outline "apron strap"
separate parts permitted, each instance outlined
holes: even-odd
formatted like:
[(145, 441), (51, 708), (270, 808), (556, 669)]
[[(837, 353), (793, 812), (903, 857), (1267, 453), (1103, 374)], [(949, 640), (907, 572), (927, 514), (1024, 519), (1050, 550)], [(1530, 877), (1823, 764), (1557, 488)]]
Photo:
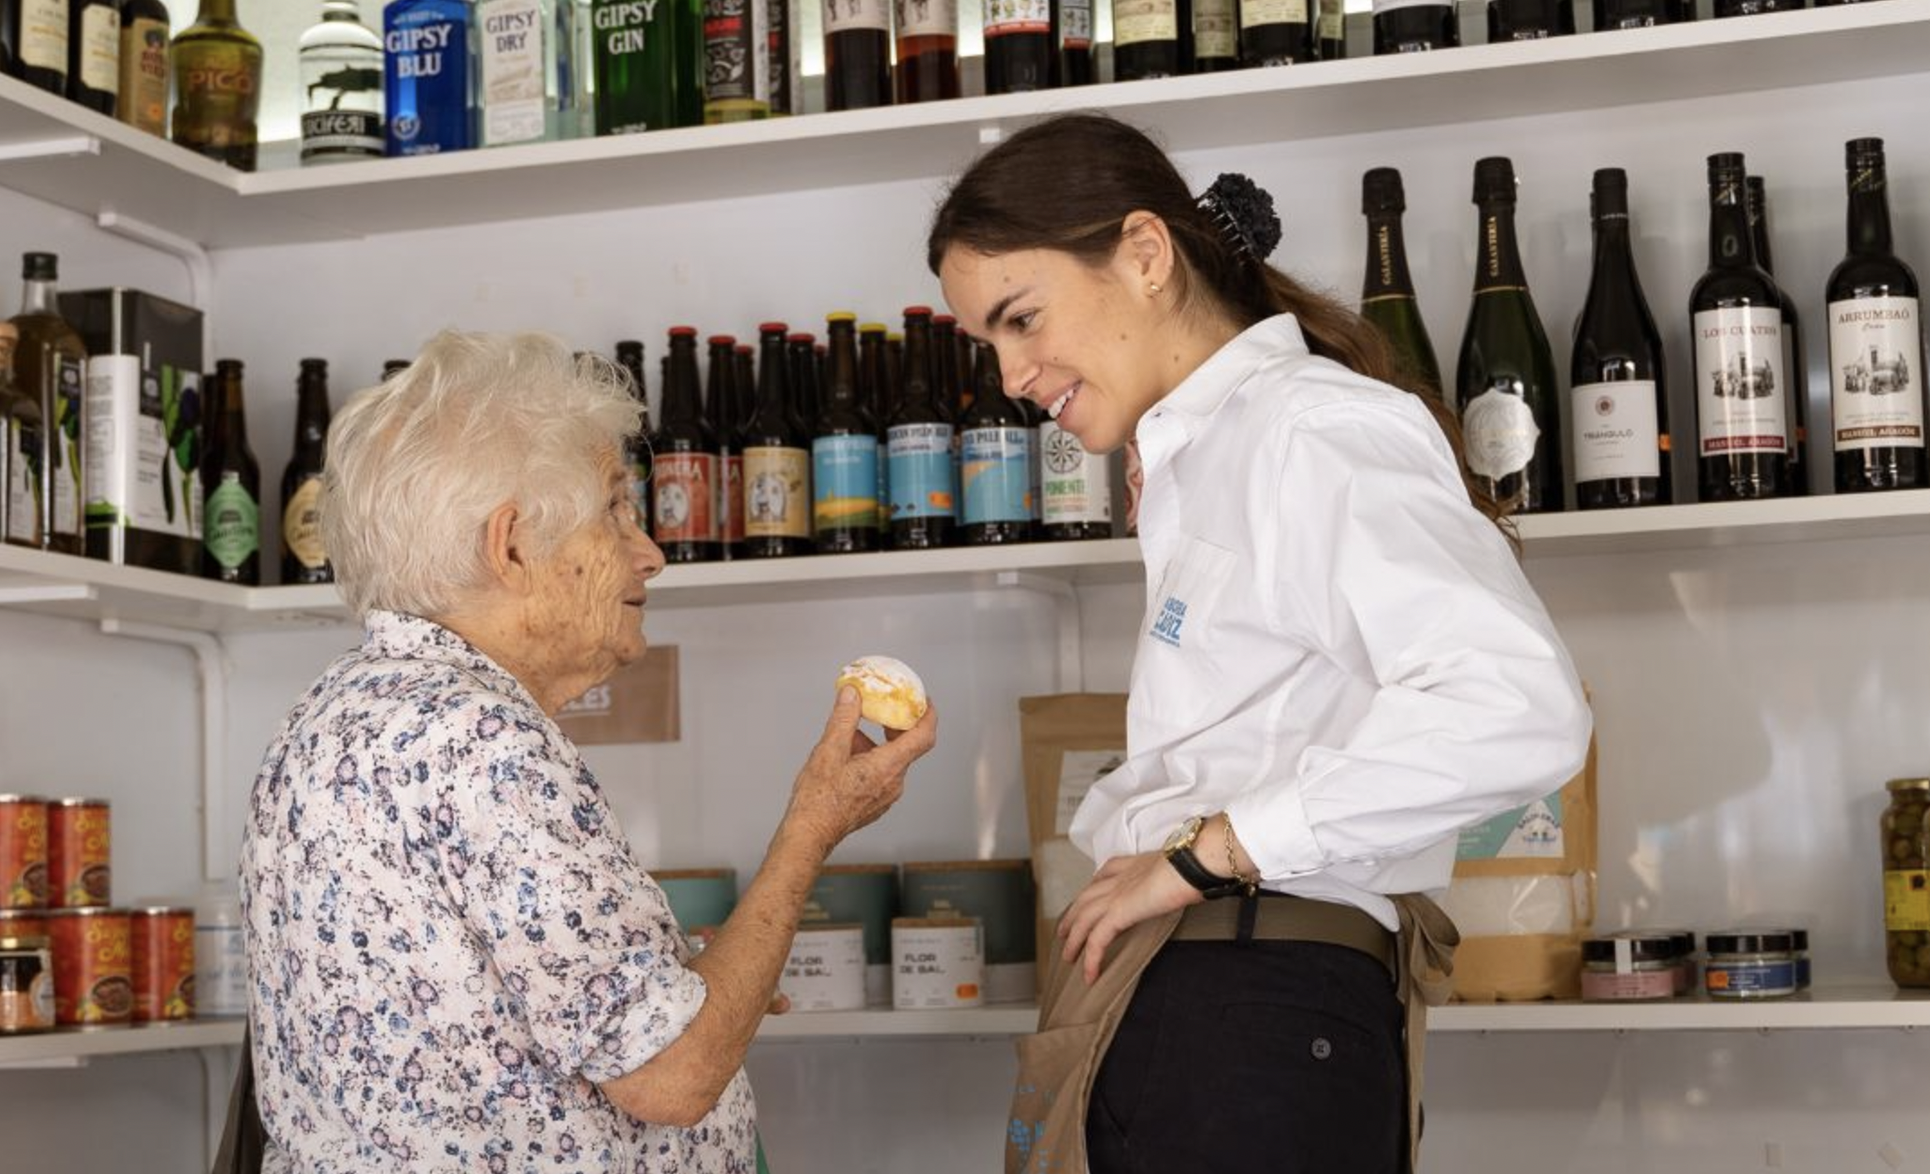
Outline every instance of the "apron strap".
[(1405, 1010), (1405, 1041), (1407, 1062), (1409, 1171), (1417, 1170), (1422, 1121), (1421, 1110), (1427, 1007), (1445, 1004), (1452, 992), (1452, 956), (1461, 939), (1457, 928), (1436, 902), (1423, 894), (1405, 894), (1391, 897), (1399, 915), (1400, 929), (1397, 949), (1396, 992)]

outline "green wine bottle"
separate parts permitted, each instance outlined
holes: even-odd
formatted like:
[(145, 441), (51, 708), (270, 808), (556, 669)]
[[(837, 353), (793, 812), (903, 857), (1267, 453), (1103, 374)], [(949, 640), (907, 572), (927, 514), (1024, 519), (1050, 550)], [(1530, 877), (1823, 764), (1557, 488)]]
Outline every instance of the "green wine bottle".
[(1369, 170), (1363, 177), (1363, 213), (1367, 220), (1367, 256), (1361, 301), (1361, 316), (1384, 334), (1394, 350), (1396, 361), (1408, 376), (1438, 393), (1443, 389), (1436, 354), (1419, 309), (1405, 253), (1402, 225), (1405, 202), (1401, 176), (1397, 169), (1381, 167)]
[(1564, 492), (1556, 376), (1549, 345), (1524, 276), (1514, 230), (1515, 178), (1510, 159), (1492, 156), (1476, 163), (1473, 201), (1479, 209), (1479, 249), (1472, 304), (1459, 355), (1457, 389), (1469, 469), (1500, 504), (1516, 512), (1560, 511)]

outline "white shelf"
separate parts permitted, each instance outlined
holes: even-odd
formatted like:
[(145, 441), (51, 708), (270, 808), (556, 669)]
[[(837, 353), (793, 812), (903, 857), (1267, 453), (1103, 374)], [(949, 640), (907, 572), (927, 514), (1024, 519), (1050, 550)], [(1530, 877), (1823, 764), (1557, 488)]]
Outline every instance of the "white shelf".
[(1237, 146), (1618, 106), (1919, 73), (1930, 59), (1930, 0), (1890, 0), (1766, 16), (1413, 54), (935, 103), (423, 157), (245, 174), (226, 169), (11, 79), (0, 79), (0, 179), (7, 187), (92, 216), (109, 209), (215, 247), (360, 237), (374, 234), (953, 174), (986, 140), (1045, 113), (1102, 107), (1157, 132), (1171, 150)]
[(15, 1067), (77, 1066), (90, 1058), (240, 1045), (246, 1023), (240, 1019), (225, 1019), (97, 1029), (65, 1028), (43, 1033), (0, 1037), (0, 1070)]
[(1010, 1004), (953, 1010), (900, 1011), (889, 1009), (834, 1012), (794, 1012), (765, 1018), (757, 1034), (758, 1041), (855, 1039), (1006, 1038), (1033, 1033), (1037, 1026), (1038, 1008), (1031, 1004)]

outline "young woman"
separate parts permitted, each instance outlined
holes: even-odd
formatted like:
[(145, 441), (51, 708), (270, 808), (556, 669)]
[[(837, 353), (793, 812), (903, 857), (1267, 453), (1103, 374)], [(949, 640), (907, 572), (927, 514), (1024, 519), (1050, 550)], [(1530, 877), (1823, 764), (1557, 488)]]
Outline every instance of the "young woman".
[(1411, 1165), (1420, 1034), (1401, 1004), (1415, 1006), (1422, 948), (1451, 948), (1452, 928), (1421, 895), (1449, 883), (1457, 830), (1553, 791), (1582, 766), (1592, 725), (1573, 666), (1521, 570), (1497, 512), (1464, 478), (1453, 420), (1434, 392), (1401, 389), (1385, 342), (1354, 314), (1265, 264), (1280, 234), (1270, 198), (1242, 176), (1224, 176), (1197, 200), (1169, 160), (1140, 132), (1106, 117), (1075, 114), (1034, 125), (980, 158), (949, 192), (930, 233), (928, 259), (962, 325), (995, 344), (1009, 394), (1030, 398), (1095, 453), (1135, 442), (1145, 478), (1137, 516), (1149, 590), (1131, 681), (1127, 762), (1088, 794), (1070, 833), (1101, 867), (1061, 920), (1064, 955), (1050, 983), (1039, 1034), (1024, 1043), (1007, 1167), (1032, 1171), (1303, 1171), (1393, 1174)]

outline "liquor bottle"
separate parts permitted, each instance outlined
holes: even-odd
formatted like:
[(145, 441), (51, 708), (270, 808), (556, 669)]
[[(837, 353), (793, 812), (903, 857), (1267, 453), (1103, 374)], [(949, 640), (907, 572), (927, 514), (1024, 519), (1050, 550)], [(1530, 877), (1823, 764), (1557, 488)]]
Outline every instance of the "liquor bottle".
[(575, 108), (576, 91), (570, 77), (570, 55), (575, 39), (573, 29), (574, 4), (563, 0), (476, 0), (474, 18), (478, 41), (477, 58), (480, 140), (485, 147), (571, 138), (581, 129)]
[[(1787, 440), (1783, 495), (1803, 496), (1807, 494), (1808, 447), (1807, 426), (1808, 405), (1807, 364), (1799, 317), (1793, 297), (1777, 282), (1780, 312), (1782, 317), (1782, 372), (1786, 394), (1785, 421)], [(1760, 176), (1746, 178), (1745, 194), (1756, 264), (1775, 282), (1771, 249), (1765, 184)]]
[(805, 113), (803, 101), (801, 53), (802, 42), (796, 14), (791, 6), (792, 0), (768, 0), (768, 51), (772, 116), (791, 116)]
[(1039, 91), (1055, 86), (1057, 48), (1052, 0), (986, 0), (984, 22), (984, 84), (987, 95)]
[(1346, 57), (1346, 25), (1345, 0), (1318, 0), (1317, 26), (1318, 30), (1318, 60), (1340, 60)]
[(1726, 153), (1709, 156), (1710, 220), (1709, 268), (1692, 289), (1691, 304), (1698, 424), (1699, 497), (1705, 501), (1777, 497), (1784, 492), (1787, 443), (1783, 329), (1780, 292), (1771, 277), (1757, 264), (1746, 202), (1744, 158), (1740, 154)]
[(235, 0), (202, 0), (196, 22), (175, 38), (170, 49), (175, 103), (171, 119), (171, 136), (173, 142), (242, 171), (254, 171), (257, 157), (257, 114), (262, 74), (262, 51), (259, 41), (239, 24), (235, 14)]
[(766, 0), (705, 0), (704, 17), (705, 56), (704, 121), (708, 124), (766, 119), (771, 115), (770, 96), (768, 6)]
[(87, 354), (78, 332), (59, 314), (57, 301), (58, 261), (54, 254), (37, 252), (24, 254), (22, 311), (11, 321), (19, 334), (13, 369), (17, 389), (37, 400), (43, 425), (40, 464), (42, 483), (41, 526), (44, 549), (77, 555), (84, 553), (83, 378)]
[(1581, 509), (1669, 504), (1672, 499), (1666, 370), (1660, 336), (1638, 278), (1631, 247), (1626, 175), (1620, 168), (1597, 170), (1590, 202), (1594, 228), (1593, 269), (1572, 352), (1570, 404), (1577, 499)]
[(813, 435), (822, 406), (821, 385), (821, 367), (815, 335), (807, 332), (794, 332), (786, 338), (786, 367), (791, 390), (791, 415), (799, 431), (806, 436)]
[(650, 504), (653, 460), (651, 419), (644, 370), (644, 344), (637, 340), (620, 340), (615, 347), (616, 365), (625, 374), (630, 392), (640, 410), (638, 430), (625, 444), (624, 462), (629, 472), (632, 496), (640, 526), (647, 535), (651, 532)]
[[(892, 414), (885, 424), (889, 498), (888, 519), (890, 545), (894, 549), (933, 549), (951, 544), (956, 523), (956, 497), (953, 455), (955, 432), (951, 419), (948, 389), (942, 380), (942, 371), (952, 365), (937, 353), (938, 338), (923, 307), (912, 307), (906, 313), (906, 379)], [(953, 344), (948, 337), (943, 345), (949, 349)]]
[(1919, 314), (1919, 288), (1913, 270), (1895, 255), (1887, 195), (1886, 165), (1882, 139), (1856, 139), (1845, 144), (1848, 199), (1846, 257), (1832, 270), (1827, 287), (1835, 487), (1839, 493), (1921, 487), (1926, 481), (1924, 426), (1923, 353)]
[(71, 51), (70, 0), (13, 0), (0, 8), (0, 42), (4, 42), (9, 62), (7, 72), (33, 86), (62, 96), (67, 93)]
[(44, 546), (42, 469), (44, 438), (44, 417), (37, 399), (20, 391), (12, 376), (20, 332), (9, 322), (0, 322), (0, 542), (37, 550)]
[(1059, 57), (1057, 65), (1058, 85), (1067, 87), (1093, 84), (1096, 79), (1093, 57), (1093, 0), (1060, 0), (1057, 42)]
[(116, 114), (120, 75), (120, 32), (121, 16), (119, 0), (69, 0), (70, 11), (69, 28), (68, 97), (80, 105), (111, 117)]
[(956, 0), (893, 0), (896, 30), (895, 100), (900, 104), (947, 99), (959, 96), (959, 78), (957, 58), (958, 17)]
[(1372, 0), (1373, 51), (1375, 55), (1437, 50), (1457, 47), (1461, 44), (1454, 0)]
[(977, 342), (975, 349), (974, 397), (972, 407), (959, 422), (961, 455), (962, 541), (968, 545), (1002, 544), (1028, 541), (1032, 535), (1032, 503), (1029, 499), (1031, 455), (1035, 436), (1017, 405), (1006, 396), (996, 351), (987, 343)]
[(1246, 66), (1279, 66), (1316, 60), (1317, 32), (1315, 21), (1318, 0), (1239, 0), (1240, 42), (1240, 59)]
[(624, 134), (679, 126), (677, 93), (678, 55), (688, 46), (688, 38), (678, 36), (677, 21), (685, 10), (669, 0), (595, 0), (590, 9), (594, 87), (594, 130), (597, 135)]
[(687, 325), (670, 328), (662, 397), (662, 426), (653, 439), (654, 458), (651, 532), (668, 563), (711, 562), (721, 557), (717, 507), (719, 498), (719, 462), (716, 433), (705, 416), (700, 392), (696, 329)]
[(1598, 32), (1695, 21), (1695, 0), (1593, 0), (1594, 29)]
[(162, 0), (125, 0), (120, 13), (120, 44), (116, 116), (122, 122), (154, 135), (165, 137), (168, 114), (170, 19)]
[(382, 38), (361, 22), (357, 0), (325, 0), (320, 21), (301, 35), (298, 57), (304, 97), (301, 121), (301, 161), (303, 165), (382, 157), (385, 153), (383, 51)]
[(1561, 437), (1557, 406), (1558, 388), (1548, 341), (1528, 288), (1517, 246), (1514, 224), (1516, 182), (1511, 160), (1492, 156), (1476, 162), (1474, 200), (1479, 210), (1479, 249), (1472, 302), (1459, 356), (1457, 389), (1468, 467), (1497, 501), (1516, 512), (1553, 512), (1563, 508)]
[(1537, 40), (1560, 35), (1570, 35), (1575, 32), (1574, 15), (1569, 0), (1487, 0), (1488, 41), (1492, 44), (1516, 41)]
[(811, 553), (813, 444), (797, 425), (791, 403), (786, 348), (787, 324), (769, 321), (760, 326), (757, 392), (753, 408), (740, 431), (742, 447), (742, 480), (745, 504), (743, 555), (749, 558), (787, 557)]
[(823, 0), (822, 24), (825, 31), (824, 58), (826, 104), (829, 111), (852, 110), (891, 105), (893, 96), (891, 70), (891, 13), (889, 0)]
[(1114, 55), (1114, 79), (1120, 81), (1176, 76), (1182, 73), (1179, 19), (1180, 6), (1177, 0), (1116, 0), (1113, 7)]
[(1444, 391), (1434, 348), (1419, 310), (1405, 252), (1402, 222), (1405, 205), (1401, 174), (1394, 168), (1373, 168), (1363, 175), (1363, 213), (1367, 220), (1367, 254), (1360, 315), (1382, 331), (1392, 348), (1398, 364), (1411, 379), (1439, 395)]
[(1799, 10), (1807, 7), (1806, 0), (1714, 0), (1714, 16), (1718, 19)]
[(237, 360), (217, 360), (207, 423), (202, 478), (205, 505), (202, 562), (202, 577), (251, 586), (260, 586), (260, 477), (258, 464), (247, 439), (243, 384), (243, 364)]
[(1037, 463), (1041, 476), (1035, 491), (1041, 539), (1048, 541), (1095, 540), (1112, 538), (1112, 494), (1110, 464), (1106, 456), (1088, 452), (1078, 438), (1035, 409)]
[(471, 57), (475, 26), (469, 0), (392, 0), (383, 11), (385, 60), (384, 69), (387, 155), (396, 157), (472, 149), (476, 144), (474, 79)]
[[(1241, 0), (1193, 0), (1190, 14), (1193, 48), (1191, 73), (1220, 72), (1239, 68), (1241, 64)], [(1263, 5), (1270, 4), (1279, 7), (1275, 0), (1259, 0)]]
[(282, 517), (280, 582), (284, 584), (315, 584), (334, 581), (320, 527), (320, 509), (327, 434), (331, 418), (328, 391), (328, 371), (325, 359), (302, 359), (300, 365), (294, 451), (284, 471), (281, 486)]
[(820, 553), (852, 553), (876, 550), (880, 544), (877, 422), (868, 409), (860, 383), (853, 314), (838, 311), (827, 318), (830, 343), (822, 405), (813, 427), (814, 528)]
[(737, 363), (735, 336), (714, 334), (707, 341), (708, 350), (704, 405), (704, 413), (714, 429), (717, 472), (714, 509), (718, 528), (719, 556), (727, 559), (741, 557), (744, 526), (741, 449), (739, 445), (738, 429), (741, 422), (738, 386), (740, 375)]

